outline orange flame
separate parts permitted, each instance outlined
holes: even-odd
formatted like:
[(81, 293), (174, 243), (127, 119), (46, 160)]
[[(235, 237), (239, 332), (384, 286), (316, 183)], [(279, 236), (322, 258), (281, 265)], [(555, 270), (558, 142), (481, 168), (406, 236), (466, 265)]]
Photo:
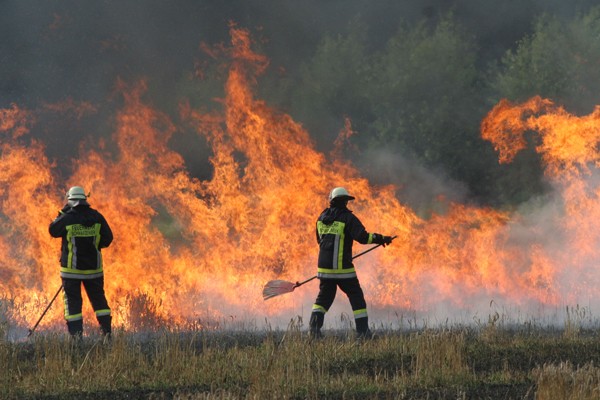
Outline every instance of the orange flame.
[[(0, 111), (2, 154), (0, 165), (0, 287), (16, 307), (11, 316), (19, 325), (31, 326), (60, 283), (58, 275), (59, 242), (48, 237), (47, 225), (62, 205), (64, 189), (77, 183), (93, 193), (89, 202), (106, 216), (116, 236), (113, 245), (104, 252), (107, 296), (113, 309), (115, 325), (129, 329), (144, 328), (163, 323), (179, 325), (235, 316), (250, 320), (308, 312), (317, 290), (304, 289), (264, 302), (261, 295), (263, 284), (272, 279), (300, 280), (314, 275), (317, 249), (313, 225), (332, 187), (343, 185), (358, 199), (351, 206), (370, 231), (398, 235), (393, 244), (355, 261), (372, 310), (426, 310), (442, 305), (459, 308), (499, 298), (520, 306), (531, 303), (557, 305), (597, 294), (597, 275), (592, 267), (598, 260), (597, 245), (600, 241), (592, 222), (599, 213), (598, 188), (575, 171), (591, 174), (597, 165), (598, 112), (583, 118), (574, 117), (545, 99), (535, 98), (518, 107), (502, 101), (482, 123), (482, 136), (495, 144), (504, 163), (527, 145), (522, 136), (526, 130), (539, 131), (543, 143), (538, 147), (561, 194), (564, 208), (523, 215), (451, 203), (446, 213), (423, 220), (397, 200), (395, 186), (374, 187), (349, 163), (339, 159), (331, 161), (316, 150), (308, 133), (297, 123), (253, 96), (257, 75), (265, 71), (269, 60), (253, 52), (248, 31), (231, 26), (230, 62), (223, 113), (205, 113), (183, 103), (180, 117), (211, 145), (213, 176), (207, 181), (190, 176), (182, 156), (169, 148), (169, 140), (179, 133), (176, 124), (165, 114), (144, 103), (145, 82), (130, 86), (118, 83), (125, 101), (117, 116), (112, 146), (101, 141), (96, 148), (82, 152), (74, 164), (74, 173), (64, 183), (56, 178), (55, 166), (45, 156), (43, 143), (24, 140), (34, 117), (16, 106)], [(48, 327), (62, 321), (61, 307), (54, 307), (42, 325)]]
[(518, 152), (526, 147), (525, 132), (529, 130), (538, 132), (542, 143), (535, 149), (542, 155), (545, 162), (547, 174), (556, 179), (581, 172), (590, 173), (589, 166), (599, 167), (599, 156), (597, 149), (597, 144), (600, 137), (600, 107), (596, 107), (590, 115), (583, 117), (577, 117), (568, 113), (561, 107), (555, 105), (552, 101), (537, 96), (517, 107), (503, 99), (490, 113), (488, 117), (482, 124), (482, 138), (492, 141), (499, 154), (500, 162), (510, 162)]
[[(527, 145), (523, 135), (528, 131), (536, 131), (540, 143), (535, 150), (540, 153), (546, 167), (545, 172), (556, 191), (559, 200), (551, 205), (553, 213), (543, 216), (546, 223), (530, 228), (545, 241), (537, 244), (530, 251), (531, 264), (527, 274), (534, 283), (552, 293), (553, 303), (587, 301), (597, 296), (598, 275), (595, 271), (600, 255), (597, 251), (600, 235), (594, 223), (600, 212), (599, 201), (600, 190), (596, 177), (600, 159), (598, 144), (600, 137), (600, 108), (596, 107), (590, 115), (579, 117), (571, 114), (547, 99), (535, 97), (520, 105), (515, 105), (503, 100), (492, 110), (482, 124), (482, 137), (491, 141), (499, 152), (501, 162), (508, 162)], [(545, 228), (548, 232), (539, 232)]]

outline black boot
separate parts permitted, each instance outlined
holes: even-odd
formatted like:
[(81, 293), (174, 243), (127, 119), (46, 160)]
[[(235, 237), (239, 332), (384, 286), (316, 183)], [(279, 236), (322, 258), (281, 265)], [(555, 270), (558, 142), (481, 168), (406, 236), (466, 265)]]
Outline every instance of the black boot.
[(83, 320), (76, 320), (74, 321), (67, 321), (67, 326), (69, 334), (74, 338), (78, 339), (82, 337), (83, 333)]
[(370, 339), (374, 336), (373, 335), (369, 328), (368, 323), (368, 317), (363, 317), (355, 320), (356, 325), (357, 337), (359, 340), (366, 339)]
[(103, 316), (98, 316), (97, 318), (99, 325), (100, 323), (100, 328), (103, 336), (110, 336), (112, 331), (111, 326), (112, 317), (110, 315), (107, 315)]
[(323, 325), (324, 321), (324, 314), (321, 312), (312, 312), (309, 324), (310, 329), (309, 333), (311, 339), (318, 339), (322, 338), (321, 329)]

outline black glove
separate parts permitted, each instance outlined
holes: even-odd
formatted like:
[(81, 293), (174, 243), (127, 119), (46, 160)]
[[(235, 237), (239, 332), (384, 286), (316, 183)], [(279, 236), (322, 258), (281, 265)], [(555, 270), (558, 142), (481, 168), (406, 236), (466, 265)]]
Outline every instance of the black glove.
[(384, 236), (380, 234), (374, 233), (372, 239), (373, 243), (382, 245), (384, 247), (387, 245), (391, 243), (394, 238), (395, 237), (389, 236)]
[(67, 212), (71, 209), (71, 206), (69, 204), (65, 204), (61, 210), (59, 211), (59, 215), (65, 214)]

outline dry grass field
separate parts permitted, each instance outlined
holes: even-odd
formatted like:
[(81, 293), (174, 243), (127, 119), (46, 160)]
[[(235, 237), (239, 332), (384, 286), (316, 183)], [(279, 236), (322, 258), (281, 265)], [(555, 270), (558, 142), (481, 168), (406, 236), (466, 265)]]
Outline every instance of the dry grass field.
[(292, 325), (283, 331), (158, 331), (143, 334), (117, 331), (110, 343), (104, 343), (99, 336), (89, 336), (79, 341), (70, 340), (65, 334), (37, 333), (25, 341), (0, 340), (0, 399), (324, 399), (600, 399), (600, 341), (594, 329), (575, 328), (568, 324), (560, 328), (500, 327), (492, 323), (482, 327), (463, 327), (393, 331), (381, 330), (373, 340), (359, 341), (345, 331), (329, 331), (323, 340), (311, 341), (300, 327)]

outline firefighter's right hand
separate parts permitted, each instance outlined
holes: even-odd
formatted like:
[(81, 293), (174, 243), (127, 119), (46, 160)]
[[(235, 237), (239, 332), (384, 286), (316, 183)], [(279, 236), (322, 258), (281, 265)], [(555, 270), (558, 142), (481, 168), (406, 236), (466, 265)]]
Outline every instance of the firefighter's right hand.
[(62, 215), (69, 211), (71, 208), (72, 207), (68, 204), (65, 204), (61, 210), (59, 211), (59, 215)]
[(389, 236), (385, 236), (380, 234), (374, 233), (373, 236), (372, 242), (383, 246), (384, 247), (387, 245), (391, 243), (394, 238), (395, 237)]

